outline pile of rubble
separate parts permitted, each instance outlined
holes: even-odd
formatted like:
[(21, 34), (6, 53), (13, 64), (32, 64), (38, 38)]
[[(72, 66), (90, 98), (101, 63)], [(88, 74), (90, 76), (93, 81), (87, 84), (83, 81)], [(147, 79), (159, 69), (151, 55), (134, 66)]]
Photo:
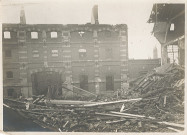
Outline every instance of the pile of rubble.
[(155, 98), (154, 100), (146, 100), (135, 103), (128, 111), (129, 112), (139, 114), (143, 114), (147, 116), (153, 116), (160, 120), (164, 120), (171, 121), (179, 123), (184, 123), (184, 72), (185, 74), (184, 69), (177, 65), (169, 64), (168, 64), (155, 69), (155, 70), (140, 78), (139, 78), (133, 82), (133, 86), (130, 94), (132, 97), (136, 97), (132, 94), (134, 93), (140, 97), (144, 99)]
[(134, 81), (130, 92), (125, 96), (105, 100), (98, 97), (91, 101), (73, 100), (51, 100), (42, 95), (33, 97), (31, 101), (20, 101), (9, 99), (4, 99), (4, 105), (13, 109), (17, 111), (27, 118), (31, 119), (35, 122), (44, 127), (49, 128), (54, 131), (67, 132), (169, 132), (185, 130), (184, 129), (184, 69), (178, 66), (174, 65), (168, 65), (161, 67)]

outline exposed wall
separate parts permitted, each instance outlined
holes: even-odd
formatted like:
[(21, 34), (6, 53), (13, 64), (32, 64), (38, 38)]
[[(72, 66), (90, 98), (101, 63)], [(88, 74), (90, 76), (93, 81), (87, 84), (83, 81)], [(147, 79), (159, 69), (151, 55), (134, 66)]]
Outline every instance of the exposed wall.
[(161, 66), (161, 59), (142, 59), (138, 60), (139, 59), (135, 60), (129, 60), (129, 76), (132, 80), (132, 78), (136, 78), (146, 73), (151, 70), (152, 70), (157, 67)]
[[(121, 88), (121, 84), (126, 81), (124, 77), (128, 72), (128, 42), (127, 27), (125, 24), (117, 25), (92, 25), (88, 24), (84, 25), (69, 25), (47, 24), (29, 25), (25, 24), (3, 24), (3, 66), (4, 88), (10, 87), (14, 88), (14, 84), (18, 86), (22, 94), (27, 97), (31, 96), (33, 93), (31, 74), (43, 71), (55, 71), (62, 75), (62, 83), (64, 82), (75, 85), (80, 87), (80, 75), (88, 75), (88, 90), (98, 94), (101, 93), (107, 92), (106, 87), (106, 76), (112, 76), (114, 83), (114, 91)], [(6, 74), (8, 70), (13, 71), (13, 78), (7, 78)], [(10, 38), (6, 38), (4, 32), (10, 32)]]

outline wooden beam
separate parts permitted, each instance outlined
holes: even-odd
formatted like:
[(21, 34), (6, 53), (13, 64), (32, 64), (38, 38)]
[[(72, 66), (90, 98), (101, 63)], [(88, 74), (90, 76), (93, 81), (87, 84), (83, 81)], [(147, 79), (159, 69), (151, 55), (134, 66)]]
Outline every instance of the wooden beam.
[(164, 122), (158, 122), (156, 123), (168, 125), (171, 126), (184, 128), (184, 125), (180, 124), (173, 123), (162, 121)]
[(172, 18), (171, 17), (170, 22), (180, 16), (184, 14), (185, 12), (185, 10), (182, 11), (178, 14)]
[(167, 127), (167, 128), (176, 132), (180, 132), (182, 131), (171, 127)]
[(96, 113), (98, 112), (94, 113), (97, 115), (110, 116), (115, 117), (126, 118), (137, 119), (134, 117), (130, 116), (126, 116), (114, 114), (100, 113)]
[(183, 36), (177, 38), (168, 42), (164, 44), (161, 45), (164, 47), (178, 41), (184, 38), (184, 34)]
[(147, 117), (142, 115), (138, 115), (126, 113), (117, 112), (111, 111), (111, 113), (125, 116), (129, 116), (134, 117), (143, 118), (156, 119), (153, 117)]
[(82, 101), (66, 100), (50, 100), (49, 102), (53, 104), (64, 105), (62, 104), (71, 105), (80, 105), (89, 104), (98, 103), (96, 102)]
[(92, 104), (83, 105), (86, 107), (91, 107), (104, 105), (108, 105), (122, 103), (127, 102), (138, 101), (142, 100), (142, 98), (139, 98), (135, 99), (129, 99), (116, 101), (108, 102), (103, 102)]

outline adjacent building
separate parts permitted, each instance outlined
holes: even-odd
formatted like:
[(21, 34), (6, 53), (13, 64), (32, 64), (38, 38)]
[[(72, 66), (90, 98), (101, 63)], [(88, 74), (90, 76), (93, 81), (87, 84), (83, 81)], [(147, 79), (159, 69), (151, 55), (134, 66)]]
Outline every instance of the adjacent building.
[(154, 35), (160, 43), (161, 45), (161, 56), (162, 64), (172, 63), (176, 63), (182, 65), (180, 66), (184, 66), (185, 65), (184, 61), (185, 57), (185, 38), (184, 34), (185, 28), (185, 4), (154, 4), (152, 9), (150, 17), (148, 21), (150, 23), (154, 23), (154, 26), (153, 31)]

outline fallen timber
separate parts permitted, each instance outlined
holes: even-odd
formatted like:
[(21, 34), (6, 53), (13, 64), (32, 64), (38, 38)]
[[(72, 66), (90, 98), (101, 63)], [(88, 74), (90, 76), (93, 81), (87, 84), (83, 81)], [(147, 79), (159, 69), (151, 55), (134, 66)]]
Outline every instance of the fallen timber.
[[(176, 67), (172, 65), (168, 65), (168, 67), (157, 69), (155, 71), (159, 73), (150, 73), (137, 79), (131, 89), (130, 93), (128, 93), (126, 97), (110, 98), (109, 100), (108, 97), (99, 98), (94, 95), (92, 95), (98, 99), (96, 100), (64, 100), (48, 99), (42, 96), (37, 96), (33, 97), (33, 101), (27, 100), (18, 100), (8, 99), (4, 98), (4, 106), (7, 106), (20, 112), (29, 118), (45, 127), (51, 127), (54, 131), (67, 132), (179, 132), (184, 130), (184, 84), (184, 74), (183, 69)], [(30, 102), (28, 110), (27, 111), (25, 105)], [(138, 96), (133, 96), (134, 92), (136, 95), (138, 92)], [(87, 92), (81, 91), (87, 94)]]
[(136, 99), (129, 99), (116, 101), (110, 102), (103, 102), (99, 103), (89, 104), (84, 105), (84, 107), (92, 107), (104, 105), (108, 105), (121, 103), (134, 101), (138, 101), (142, 100), (142, 98), (138, 98)]

